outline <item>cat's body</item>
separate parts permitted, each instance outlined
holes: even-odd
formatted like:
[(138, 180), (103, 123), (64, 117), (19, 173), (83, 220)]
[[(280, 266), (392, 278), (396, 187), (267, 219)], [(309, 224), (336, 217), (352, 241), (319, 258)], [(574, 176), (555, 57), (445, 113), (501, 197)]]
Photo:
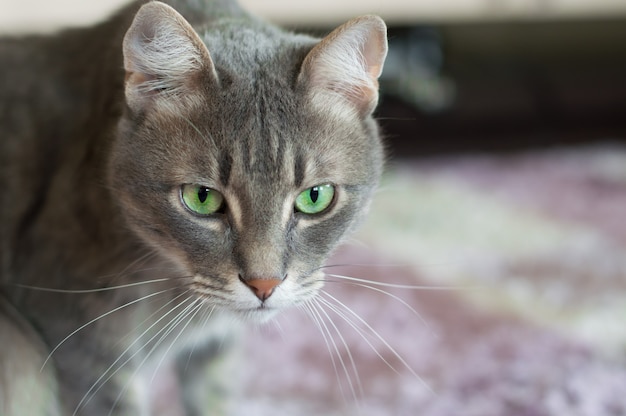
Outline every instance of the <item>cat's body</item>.
[[(281, 31), (249, 17), (231, 1), (179, 1), (168, 2), (188, 21), (163, 3), (133, 4), (103, 24), (50, 37), (0, 40), (0, 398), (0, 414), (8, 416), (105, 415), (138, 415), (153, 412), (137, 385), (149, 386), (155, 368), (185, 358), (185, 365), (209, 360), (227, 336), (224, 326), (236, 317), (262, 321), (280, 309), (308, 301), (324, 281), (321, 267), (327, 256), (364, 213), (380, 173), (382, 156), (377, 128), (370, 115), (377, 100), (376, 83), (386, 53), (385, 26), (379, 18), (367, 17), (351, 21), (322, 41)], [(214, 414), (203, 401), (203, 371), (177, 371), (185, 414)]]

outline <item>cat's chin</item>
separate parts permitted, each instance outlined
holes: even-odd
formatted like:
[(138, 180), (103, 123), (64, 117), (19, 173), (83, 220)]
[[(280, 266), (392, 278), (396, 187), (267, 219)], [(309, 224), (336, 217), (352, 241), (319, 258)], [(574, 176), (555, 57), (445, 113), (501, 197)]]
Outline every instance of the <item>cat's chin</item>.
[(276, 316), (280, 312), (284, 309), (280, 308), (275, 308), (259, 307), (259, 308), (236, 310), (235, 314), (246, 323), (259, 324), (264, 324), (268, 322)]

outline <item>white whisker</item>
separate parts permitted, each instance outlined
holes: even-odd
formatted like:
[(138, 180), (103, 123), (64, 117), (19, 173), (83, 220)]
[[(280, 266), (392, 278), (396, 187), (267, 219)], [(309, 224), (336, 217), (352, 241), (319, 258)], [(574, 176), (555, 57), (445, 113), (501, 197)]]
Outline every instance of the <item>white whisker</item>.
[(285, 343), (286, 340), (286, 335), (285, 331), (280, 322), (276, 319), (272, 319), (270, 322), (274, 327), (281, 338)]
[(17, 287), (41, 291), (48, 292), (59, 293), (78, 294), (82, 294), (109, 291), (133, 287), (150, 284), (163, 282), (171, 280), (173, 278), (161, 278), (138, 282), (121, 285), (107, 287), (94, 289), (81, 289), (77, 290), (59, 289), (42, 287), (19, 284), (12, 284)]
[(409, 285), (389, 283), (375, 281), (371, 280), (352, 277), (334, 274), (327, 274), (327, 276), (349, 281), (352, 281), (372, 285), (393, 288), (409, 290), (439, 291), (444, 291), (465, 290), (476, 289), (475, 287), (453, 286), (439, 286), (417, 285)]
[(328, 307), (340, 316), (361, 335), (363, 340), (367, 343), (384, 363), (391, 369), (398, 374), (400, 374), (399, 370), (397, 369), (386, 360), (367, 338), (362, 331), (351, 319), (351, 318), (337, 308), (340, 307), (357, 320), (362, 325), (366, 328), (370, 335), (379, 340), (387, 349), (402, 365), (412, 375), (432, 394), (436, 394), (423, 378), (421, 378), (398, 352), (367, 322), (349, 307), (327, 292), (321, 292), (334, 302), (337, 306), (334, 305), (322, 297), (317, 298), (319, 301)]
[(349, 237), (345, 239), (344, 244), (347, 246), (357, 247), (363, 249), (372, 250), (372, 248), (371, 243), (367, 243), (363, 241), (353, 237)]
[[(133, 329), (123, 336), (116, 342), (114, 347), (124, 342), (128, 338), (135, 335), (139, 328), (140, 328), (147, 322), (153, 319), (157, 315), (164, 309), (168, 307), (173, 303), (174, 303), (180, 298), (184, 296), (189, 294), (189, 289), (173, 298), (159, 308), (153, 312)], [(169, 315), (169, 311), (155, 322), (158, 323), (165, 316)], [(173, 310), (177, 308), (181, 304), (174, 306)], [(153, 325), (147, 329), (151, 329)], [(142, 333), (139, 337), (143, 336)]]
[(73, 331), (57, 344), (51, 351), (42, 365), (40, 369), (41, 372), (52, 356), (67, 340), (80, 331), (88, 326), (101, 319), (118, 311), (142, 301), (167, 292), (175, 289), (171, 288), (165, 290), (159, 291), (142, 297), (126, 303), (111, 310), (91, 320)]
[(406, 266), (399, 264), (395, 264), (389, 263), (391, 264), (379, 263), (335, 263), (333, 264), (329, 264), (319, 267), (319, 269), (335, 268), (352, 267), (360, 267), (369, 268), (373, 267), (380, 268), (401, 268)]
[(215, 147), (215, 142), (211, 134), (207, 129), (206, 133), (201, 132), (199, 128), (188, 118), (187, 117), (183, 117), (183, 118), (205, 141), (213, 147)]
[[(363, 389), (357, 367), (352, 354), (348, 345), (338, 328), (325, 310), (321, 306), (317, 299), (313, 299), (313, 302), (318, 306), (318, 310), (325, 316), (339, 338), (348, 356), (357, 386), (359, 393), (359, 397), (364, 397)], [(341, 361), (342, 367), (346, 376), (354, 401), (357, 405), (359, 403), (357, 397), (349, 372), (342, 358)]]
[[(76, 407), (73, 416), (75, 416), (81, 406), (86, 405), (104, 385), (148, 344), (162, 332), (167, 325), (163, 328), (162, 328), (154, 335), (140, 348), (118, 366), (116, 370), (109, 374), (109, 373), (113, 368), (141, 339), (146, 334), (155, 326), (178, 308), (191, 299), (190, 297), (172, 308), (157, 320), (139, 335), (125, 350), (121, 352), (116, 360), (112, 363), (109, 366), (90, 387)], [(181, 313), (180, 311), (177, 316)]]
[(194, 308), (189, 310), (181, 319), (176, 325), (177, 327), (185, 318), (187, 321), (172, 341), (160, 360), (156, 367), (150, 382), (151, 385), (155, 378), (158, 371), (166, 357), (169, 353), (171, 349), (180, 337), (185, 330), (193, 320), (204, 304), (200, 299), (196, 299), (194, 303)]
[(124, 276), (127, 275), (128, 271), (135, 266), (141, 264), (143, 265), (149, 259), (157, 254), (155, 250), (151, 250), (144, 255), (139, 257), (132, 262), (121, 271), (122, 272), (117, 273), (116, 277), (119, 278)]
[(362, 287), (382, 294), (391, 298), (399, 302), (416, 316), (428, 330), (432, 337), (437, 337), (437, 335), (430, 325), (419, 312), (410, 305), (404, 300), (402, 298), (382, 289), (374, 287), (369, 284), (348, 282), (336, 282), (339, 283), (347, 284), (358, 287)]
[[(337, 348), (328, 329), (315, 306), (308, 302), (301, 305), (306, 313), (312, 320), (319, 330), (326, 345), (331, 361), (342, 397), (345, 397), (343, 386), (335, 358), (335, 354), (340, 360), (340, 356), (337, 350)], [(331, 341), (334, 348), (334, 354), (331, 345)]]
[[(145, 363), (151, 356), (154, 351), (158, 348), (166, 337), (185, 319), (192, 313), (194, 316), (202, 305), (201, 301), (199, 299), (195, 299), (192, 303), (188, 305), (181, 311), (163, 328), (156, 333), (148, 342), (144, 343), (144, 347), (151, 342), (155, 338), (160, 335), (160, 337), (157, 341), (147, 353), (140, 363), (136, 367), (133, 373), (118, 394), (115, 401), (112, 406), (108, 415), (110, 416), (116, 405), (128, 389), (132, 380), (135, 378)], [(193, 315), (184, 327), (179, 332), (168, 348), (155, 370), (151, 382), (152, 383), (162, 363), (172, 346), (193, 318)], [(134, 354), (130, 358), (134, 357), (139, 351)], [(165, 330), (162, 334), (160, 333)]]
[[(203, 331), (206, 326), (209, 320), (212, 316), (216, 308), (216, 305), (212, 305), (211, 309), (205, 309), (204, 313), (204, 317), (202, 319), (202, 324), (199, 326)], [(185, 367), (185, 371), (187, 371), (189, 365), (193, 354), (197, 346), (200, 337), (196, 337), (188, 355)]]
[(335, 306), (329, 303), (327, 300), (320, 298), (319, 300), (327, 307), (345, 321), (350, 327), (354, 329), (356, 333), (360, 336), (378, 357), (391, 369), (397, 374), (401, 373), (390, 363), (382, 355), (367, 337), (372, 335), (368, 334), (365, 330), (361, 328), (347, 315), (340, 310)]

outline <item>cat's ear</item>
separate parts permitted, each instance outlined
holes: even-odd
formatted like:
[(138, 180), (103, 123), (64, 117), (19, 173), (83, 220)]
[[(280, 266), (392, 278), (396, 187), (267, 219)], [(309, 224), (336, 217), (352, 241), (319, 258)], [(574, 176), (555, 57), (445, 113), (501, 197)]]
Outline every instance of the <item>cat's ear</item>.
[(374, 109), (378, 100), (378, 77), (380, 76), (387, 53), (387, 44), (386, 25), (379, 16), (364, 16), (352, 20), (337, 28), (312, 49), (306, 57), (302, 65), (299, 80), (307, 82), (312, 93), (316, 95), (320, 93), (324, 95), (329, 93), (337, 95), (348, 102), (362, 115), (369, 115)]
[(167, 101), (174, 99), (184, 100), (186, 98), (191, 98), (194, 88), (203, 76), (210, 76), (217, 80), (217, 75), (208, 50), (189, 23), (173, 8), (163, 3), (155, 1), (146, 4), (140, 8), (125, 36), (123, 43), (124, 65), (126, 72), (126, 99), (130, 108), (137, 111), (148, 109), (158, 98), (163, 98)]

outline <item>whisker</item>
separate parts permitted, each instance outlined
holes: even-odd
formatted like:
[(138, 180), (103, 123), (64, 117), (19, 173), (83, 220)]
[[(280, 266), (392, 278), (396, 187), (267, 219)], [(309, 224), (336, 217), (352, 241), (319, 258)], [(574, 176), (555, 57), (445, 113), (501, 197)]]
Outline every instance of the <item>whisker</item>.
[[(315, 299), (312, 301), (318, 306), (318, 310), (325, 316), (339, 338), (348, 356), (353, 373), (356, 380), (357, 386), (359, 393), (359, 397), (364, 397), (363, 389), (357, 367), (352, 354), (348, 345), (340, 331), (328, 314), (321, 306), (319, 302)], [(358, 404), (358, 399), (350, 376), (348, 370), (345, 365), (343, 359), (341, 359), (342, 366), (348, 382), (354, 401), (354, 402)]]
[(196, 299), (192, 305), (194, 305), (193, 309), (190, 309), (176, 324), (177, 327), (182, 321), (186, 319), (187, 321), (172, 341), (162, 356), (154, 371), (151, 379), (150, 384), (152, 384), (155, 378), (157, 373), (171, 349), (178, 340), (182, 334), (192, 321), (197, 314), (201, 309), (204, 304), (200, 299)]
[[(312, 270), (313, 271), (328, 268), (351, 267), (364, 267), (387, 268), (403, 268), (408, 266), (407, 264), (397, 263), (338, 263), (336, 264), (330, 264), (322, 266)], [(455, 260), (457, 261), (447, 260), (449, 261), (429, 262), (419, 262), (420, 267), (423, 269), (428, 269), (441, 268), (455, 266), (462, 266), (466, 264), (466, 261), (462, 260)]]
[[(309, 302), (307, 302), (301, 305), (306, 313), (311, 319), (317, 327), (320, 332), (325, 343), (330, 357), (331, 363), (337, 379), (339, 389), (342, 397), (346, 397), (335, 357), (336, 354), (338, 359), (340, 359), (340, 355), (328, 328), (324, 322), (316, 307)], [(333, 348), (335, 352), (333, 354)]]
[[(42, 287), (25, 285), (16, 283), (12, 284), (14, 286), (27, 289), (56, 293), (81, 294), (101, 292), (109, 291), (133, 287), (150, 284), (159, 283), (167, 281), (172, 280), (171, 276), (166, 278), (162, 278), (120, 285), (101, 288), (93, 289), (80, 289), (76, 290), (60, 289)], [(188, 278), (188, 276), (184, 277), (179, 278)]]
[(325, 299), (319, 298), (322, 303), (347, 323), (366, 343), (379, 358), (391, 369), (398, 374), (400, 374), (398, 370), (385, 359), (378, 350), (372, 343), (369, 339), (370, 334), (368, 334), (365, 330), (361, 328), (347, 315), (340, 310), (335, 306), (331, 304)]
[(407, 186), (402, 184), (392, 184), (386, 183), (388, 184), (383, 184), (379, 185), (377, 189), (374, 191), (375, 195), (379, 195), (388, 193), (393, 192), (402, 192), (407, 190)]
[[(126, 334), (117, 341), (115, 345), (116, 346), (124, 342), (128, 337), (133, 336), (138, 329), (157, 315), (164, 309), (168, 307), (182, 297), (189, 294), (189, 290), (181, 293), (169, 301), (153, 312), (133, 329)], [(175, 309), (180, 305), (176, 305), (173, 309)]]
[(353, 247), (357, 247), (363, 249), (369, 250), (373, 249), (371, 244), (352, 236), (349, 237), (344, 240), (344, 245)]
[(361, 329), (352, 321), (350, 317), (345, 314), (337, 308), (340, 307), (357, 320), (362, 325), (366, 328), (370, 335), (379, 340), (396, 359), (401, 363), (403, 367), (413, 375), (432, 395), (437, 395), (428, 384), (413, 369), (399, 353), (368, 323), (349, 307), (327, 292), (323, 291), (322, 294), (335, 302), (336, 306), (331, 303), (326, 299), (319, 297), (318, 300), (340, 316), (361, 335), (363, 340), (370, 346), (379, 358), (392, 370), (400, 375), (400, 371), (388, 362), (365, 336)]
[(424, 325), (428, 330), (432, 337), (437, 337), (436, 333), (422, 315), (407, 302), (398, 296), (386, 291), (379, 288), (374, 287), (368, 284), (357, 283), (349, 282), (331, 282), (332, 283), (347, 284), (358, 287), (362, 287), (382, 294), (391, 298), (399, 302), (416, 316)]
[[(205, 316), (202, 319), (202, 324), (199, 326), (203, 329), (205, 328), (209, 320), (212, 316), (216, 308), (216, 305), (212, 305), (211, 309), (206, 309), (204, 313)], [(194, 353), (197, 346), (199, 340), (197, 336), (189, 352), (185, 367), (185, 371), (187, 371), (189, 365), (193, 354)]]
[(357, 282), (372, 285), (393, 288), (409, 290), (439, 291), (447, 291), (464, 290), (477, 289), (477, 287), (463, 286), (440, 286), (418, 285), (411, 285), (388, 283), (371, 280), (352, 277), (348, 276), (333, 274), (327, 274), (327, 276), (349, 281)]
[(101, 319), (118, 311), (142, 301), (167, 292), (175, 289), (176, 288), (172, 288), (160, 291), (159, 291), (142, 297), (126, 303), (111, 310), (89, 321), (73, 331), (56, 345), (51, 351), (42, 365), (39, 371), (42, 371), (52, 356), (67, 340), (80, 331), (88, 326)]
[(317, 270), (329, 268), (352, 267), (368, 267), (368, 268), (372, 267), (389, 268), (397, 268), (406, 267), (400, 264), (370, 263), (336, 263), (324, 265), (314, 270)]
[[(191, 299), (189, 298), (184, 300), (179, 304), (175, 306), (157, 320), (139, 335), (124, 351), (119, 354), (117, 359), (112, 363), (109, 366), (91, 386), (83, 396), (83, 397), (76, 407), (72, 416), (75, 416), (78, 411), (82, 406), (87, 404), (104, 385), (133, 358), (147, 345), (163, 331), (169, 324), (162, 328), (154, 335), (140, 348), (118, 366), (116, 370), (109, 374), (109, 373), (117, 363), (121, 361), (134, 345), (140, 341), (143, 336), (147, 333), (162, 320), (172, 313), (178, 308)], [(178, 312), (179, 315), (182, 312)]]
[(183, 117), (184, 120), (202, 137), (205, 141), (213, 146), (215, 146), (215, 142), (210, 132), (208, 130), (206, 133), (202, 133), (198, 127), (191, 120), (186, 117)]
[(145, 264), (146, 261), (157, 254), (155, 250), (150, 250), (144, 255), (139, 257), (132, 262), (121, 271), (115, 275), (117, 276), (115, 277), (119, 278), (126, 275), (129, 270), (135, 266), (139, 264)]
[(276, 319), (273, 319), (270, 321), (272, 325), (273, 325), (277, 332), (280, 336), (282, 341), (285, 342), (287, 338), (286, 333), (280, 322)]
[[(193, 313), (193, 314), (186, 324), (179, 332), (166, 351), (154, 372), (150, 384), (153, 382), (163, 361), (171, 348), (191, 321), (202, 305), (202, 303), (199, 299), (195, 299), (191, 304), (186, 306), (184, 310), (179, 312), (172, 320), (144, 345), (144, 347), (160, 334), (161, 336), (144, 357), (139, 365), (135, 369), (133, 373), (128, 379), (121, 391), (119, 393), (109, 412), (108, 416), (111, 416), (115, 406), (127, 391), (131, 381), (135, 378), (145, 363), (151, 356), (154, 351), (160, 346), (163, 341), (179, 324)], [(167, 329), (162, 335), (161, 332), (167, 328)]]

